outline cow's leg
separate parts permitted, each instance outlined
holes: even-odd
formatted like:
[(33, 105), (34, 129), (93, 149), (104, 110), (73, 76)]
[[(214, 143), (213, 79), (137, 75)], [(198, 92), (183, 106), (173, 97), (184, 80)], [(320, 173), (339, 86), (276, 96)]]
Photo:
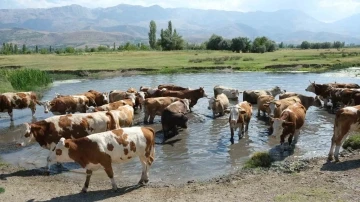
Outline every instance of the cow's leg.
[(296, 144), (298, 140), (300, 132), (299, 128), (298, 130), (295, 130), (294, 137), (294, 144)]
[(164, 136), (164, 139), (167, 139), (168, 137), (168, 129), (166, 125), (162, 123), (162, 127)]
[(331, 140), (331, 145), (330, 150), (328, 156), (328, 161), (332, 161), (333, 159), (333, 154), (335, 146), (335, 137), (333, 136)]
[(150, 117), (149, 123), (152, 124), (154, 123), (154, 119), (156, 115), (154, 114), (155, 115), (151, 114)]
[(258, 111), (257, 116), (260, 117), (260, 109), (258, 109)]
[(294, 135), (292, 132), (289, 136), (288, 141), (288, 147), (290, 148), (291, 145), (293, 141), (293, 137)]
[(92, 174), (92, 170), (88, 170), (87, 168), (86, 173), (86, 179), (83, 189), (82, 187), (82, 192), (85, 193), (86, 193), (89, 185), (90, 179)]
[(8, 110), (9, 117), (10, 115), (10, 120), (13, 121), (13, 110), (14, 109), (10, 108)]
[(142, 166), (142, 173), (140, 181), (139, 180), (138, 184), (144, 184), (148, 183), (149, 179), (148, 175), (149, 165), (147, 163), (147, 158), (144, 156), (140, 157), (139, 156)]
[(280, 149), (281, 153), (284, 152), (284, 148), (285, 136), (283, 133), (280, 137)]
[(243, 137), (244, 131), (244, 124), (241, 124), (239, 128), (238, 135), (240, 140), (241, 137)]
[[(215, 119), (216, 118), (216, 114), (214, 110), (213, 112), (213, 118)], [(221, 115), (221, 114), (220, 113), (220, 115)]]
[(230, 127), (231, 132), (231, 136), (230, 140), (233, 145), (234, 143), (234, 128), (232, 127)]
[(32, 105), (34, 106), (30, 106), (30, 108), (32, 112), (32, 116), (34, 117), (36, 110), (36, 105)]
[(144, 121), (145, 124), (148, 123), (149, 115), (145, 110)]
[(335, 142), (335, 150), (334, 155), (336, 163), (337, 162), (339, 162), (339, 152), (341, 147), (343, 143), (347, 138), (350, 132), (349, 131), (341, 138), (340, 136)]
[(245, 126), (245, 132), (248, 132), (249, 124), (249, 122), (247, 122)]
[(113, 170), (111, 165), (111, 161), (110, 157), (107, 161), (106, 159), (106, 162), (102, 164), (105, 170), (105, 171), (109, 178), (110, 178), (113, 190), (115, 191), (117, 190), (117, 186), (115, 181), (114, 178)]

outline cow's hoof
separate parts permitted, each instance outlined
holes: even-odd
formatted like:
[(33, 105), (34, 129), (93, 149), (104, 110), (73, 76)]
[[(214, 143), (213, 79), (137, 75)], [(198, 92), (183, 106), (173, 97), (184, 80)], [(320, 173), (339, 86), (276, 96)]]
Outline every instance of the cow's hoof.
[(333, 159), (332, 155), (329, 155), (327, 159), (328, 162), (331, 162)]
[(340, 162), (339, 158), (337, 157), (335, 157), (335, 162)]
[(84, 187), (81, 191), (81, 193), (87, 193), (87, 189), (85, 188)]
[(148, 178), (147, 180), (141, 180), (137, 183), (140, 185), (145, 185), (149, 182)]

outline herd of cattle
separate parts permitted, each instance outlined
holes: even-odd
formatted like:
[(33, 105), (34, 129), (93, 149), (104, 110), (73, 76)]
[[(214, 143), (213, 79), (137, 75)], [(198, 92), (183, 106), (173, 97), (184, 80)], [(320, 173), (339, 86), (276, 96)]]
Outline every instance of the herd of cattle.
[[(269, 116), (269, 128), (273, 136), (280, 136), (281, 151), (283, 151), (285, 139), (288, 136), (288, 144), (296, 143), (301, 128), (304, 124), (306, 113), (309, 107), (330, 107), (332, 111), (340, 108), (336, 113), (332, 142), (328, 158), (330, 162), (334, 155), (336, 161), (339, 161), (339, 149), (349, 133), (360, 128), (360, 86), (356, 84), (347, 84), (339, 83), (319, 84), (311, 83), (305, 90), (314, 93), (315, 97), (307, 96), (297, 93), (283, 91), (278, 87), (267, 90), (247, 90), (242, 92), (236, 89), (220, 86), (214, 86), (214, 97), (209, 98), (205, 93), (204, 88), (191, 89), (173, 85), (160, 85), (156, 88), (142, 86), (138, 92), (134, 87), (126, 91), (116, 90), (104, 93), (91, 90), (82, 94), (72, 95), (62, 95), (56, 94), (54, 100), (39, 102), (34, 92), (5, 93), (0, 95), (0, 112), (7, 112), (13, 122), (13, 109), (19, 109), (30, 108), (34, 117), (36, 105), (44, 106), (44, 113), (52, 112), (54, 116), (32, 123), (23, 124), (21, 136), (17, 141), (18, 146), (24, 146), (34, 141), (38, 142), (41, 147), (50, 150), (47, 159), (47, 170), (53, 163), (68, 162), (76, 162), (86, 169), (86, 181), (82, 191), (86, 193), (92, 172), (103, 167), (111, 181), (113, 188), (117, 188), (113, 176), (112, 163), (124, 162), (134, 157), (139, 157), (143, 167), (140, 183), (148, 183), (148, 171), (155, 157), (155, 130), (150, 127), (133, 127), (134, 110), (144, 111), (144, 124), (153, 124), (155, 116), (161, 116), (162, 131), (165, 139), (176, 134), (178, 128), (187, 128), (188, 117), (186, 116), (202, 97), (209, 99), (208, 109), (212, 111), (214, 118), (229, 113), (230, 140), (234, 144), (234, 131), (238, 130), (239, 139), (247, 132), (253, 112), (253, 104), (257, 104), (257, 115)], [(243, 101), (231, 107), (229, 100), (237, 100), (241, 92), (243, 94)], [(279, 100), (274, 99), (279, 94)]]

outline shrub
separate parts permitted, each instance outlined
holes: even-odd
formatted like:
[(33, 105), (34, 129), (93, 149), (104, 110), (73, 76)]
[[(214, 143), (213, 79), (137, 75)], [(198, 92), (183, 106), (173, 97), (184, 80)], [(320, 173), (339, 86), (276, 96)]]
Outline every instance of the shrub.
[(243, 61), (254, 61), (254, 58), (250, 57), (245, 57), (244, 56)]
[(51, 83), (52, 81), (47, 73), (43, 71), (35, 69), (21, 69), (17, 70), (9, 71), (8, 75), (8, 79), (12, 86), (15, 90), (20, 90), (29, 91), (34, 90), (38, 87), (44, 87)]
[(224, 64), (224, 61), (219, 60), (217, 60), (213, 62), (215, 63), (213, 64)]
[(0, 194), (4, 193), (5, 191), (6, 190), (2, 187), (0, 187)]
[(343, 143), (342, 147), (345, 149), (349, 150), (353, 150), (360, 149), (360, 134), (356, 134), (351, 136)]
[(273, 160), (268, 152), (257, 152), (253, 154), (251, 158), (247, 161), (246, 162), (244, 167), (247, 168), (267, 167), (270, 167), (272, 163)]

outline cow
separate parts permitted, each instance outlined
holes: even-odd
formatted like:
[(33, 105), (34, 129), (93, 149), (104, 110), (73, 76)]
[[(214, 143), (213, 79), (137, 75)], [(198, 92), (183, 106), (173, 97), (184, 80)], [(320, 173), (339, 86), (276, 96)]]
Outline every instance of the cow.
[(140, 90), (140, 91), (145, 93), (145, 98), (160, 97), (162, 97), (162, 93), (167, 90), (166, 88), (158, 89), (159, 88), (143, 87), (141, 85)]
[(209, 99), (209, 104), (208, 109), (213, 111), (213, 117), (216, 118), (216, 114), (218, 114), (221, 116), (223, 116), (225, 114), (225, 110), (229, 107), (229, 100), (227, 96), (223, 93), (216, 95), (216, 98), (213, 97)]
[(61, 138), (52, 151), (49, 158), (49, 164), (52, 164), (56, 162), (76, 162), (82, 167), (86, 169), (86, 180), (81, 192), (87, 192), (92, 172), (102, 168), (104, 169), (108, 177), (110, 178), (113, 190), (118, 190), (114, 178), (112, 163), (124, 163), (135, 157), (139, 157), (142, 167), (142, 172), (139, 184), (146, 184), (149, 180), (149, 170), (155, 158), (155, 132), (152, 128), (146, 127), (132, 127), (130, 128), (123, 128), (90, 135), (89, 136), (77, 139), (69, 139)]
[(45, 113), (49, 113), (47, 112), (50, 111), (55, 115), (62, 115), (68, 113), (75, 113), (77, 112), (86, 113), (86, 106), (87, 106), (91, 105), (89, 100), (87, 96), (81, 95), (72, 95), (70, 96), (63, 96), (56, 98), (51, 101), (45, 101), (42, 103), (44, 106)]
[(177, 127), (186, 128), (187, 128), (187, 124), (188, 118), (184, 115), (190, 111), (190, 110), (189, 106), (191, 101), (187, 99), (181, 99), (179, 100), (174, 102), (167, 106), (162, 113), (161, 118), (162, 127), (164, 135), (164, 139), (168, 139), (168, 132), (171, 130), (175, 135), (177, 132)]
[(190, 88), (183, 88), (185, 87), (178, 86), (171, 84), (160, 84), (159, 86), (158, 84), (158, 89), (161, 89), (159, 90), (163, 89), (176, 91), (185, 90), (190, 90)]
[[(117, 113), (114, 119), (114, 113), (116, 113), (116, 109), (115, 112), (111, 111), (107, 112), (83, 113), (77, 114), (70, 114), (57, 116), (53, 116), (37, 122), (33, 123), (23, 123), (21, 132), (24, 132), (16, 142), (20, 146), (24, 146), (34, 141), (38, 142), (40, 146), (51, 151), (55, 146), (62, 136), (67, 139), (72, 138), (74, 139), (86, 136), (94, 133), (103, 132), (109, 130), (117, 129), (119, 125), (117, 121), (119, 116)], [(49, 165), (47, 165), (48, 171), (49, 169)]]
[(340, 83), (334, 82), (336, 83), (328, 83), (328, 85), (332, 86), (330, 87), (339, 88), (346, 88), (359, 89), (360, 87), (360, 85), (359, 85), (355, 83)]
[(213, 90), (214, 90), (214, 97), (215, 97), (219, 94), (224, 93), (227, 97), (228, 99), (237, 100), (239, 96), (240, 93), (243, 93), (238, 91), (240, 90), (233, 88), (226, 87), (224, 86), (216, 85)]
[[(337, 162), (339, 161), (339, 152), (340, 148), (351, 132), (360, 129), (360, 105), (355, 105), (357, 106), (346, 107), (339, 110), (336, 113), (334, 124), (334, 130), (333, 135), (331, 141), (331, 145), (330, 150), (328, 156), (328, 161), (332, 161), (333, 159), (333, 154), (335, 158), (336, 163)], [(335, 148), (335, 152), (334, 154), (334, 150)]]
[(310, 96), (306, 96), (298, 93), (288, 92), (279, 95), (279, 100), (291, 97), (297, 97), (301, 100), (301, 104), (308, 110), (310, 106), (321, 107), (322, 105), (322, 104), (318, 96), (315, 96), (315, 98)]
[(113, 116), (114, 120), (115, 120), (116, 128), (123, 127), (130, 127), (133, 125), (134, 115), (134, 108), (128, 105), (124, 105), (126, 106), (120, 106), (118, 109), (109, 111)]
[(86, 113), (96, 112), (100, 111), (104, 111), (115, 110), (122, 106), (128, 105), (133, 107), (133, 102), (129, 99), (124, 99), (126, 100), (122, 100), (118, 101), (103, 105), (98, 107), (88, 106), (87, 107)]
[(288, 142), (289, 146), (292, 144), (293, 136), (295, 145), (299, 136), (301, 127), (303, 126), (305, 121), (306, 111), (305, 107), (300, 103), (296, 103), (294, 104), (293, 104), (288, 107), (281, 113), (280, 118), (272, 118), (273, 125), (273, 129), (272, 136), (280, 136), (280, 140), (281, 152), (285, 151), (284, 150), (284, 145), (285, 139), (288, 135)]
[(156, 115), (161, 116), (164, 109), (172, 103), (177, 101), (181, 99), (180, 98), (172, 97), (159, 97), (155, 98), (149, 98), (145, 99), (144, 106), (144, 114), (145, 112), (144, 119), (144, 123), (148, 123), (152, 124)]
[(279, 100), (274, 100), (270, 102), (263, 104), (264, 109), (265, 107), (265, 112), (271, 117), (275, 118), (279, 118), (281, 114), (287, 107), (296, 103), (301, 103), (301, 100), (297, 97), (288, 97), (290, 98), (286, 98)]
[(93, 90), (88, 90), (90, 91), (81, 94), (69, 95), (62, 95), (58, 93), (55, 93), (55, 95), (54, 99), (62, 97), (66, 97), (69, 96), (73, 97), (86, 96), (89, 101), (89, 106), (100, 106), (108, 103), (109, 102), (108, 95), (109, 97), (109, 93), (105, 92), (106, 93), (101, 93), (97, 91)]
[(42, 105), (42, 103), (37, 100), (37, 95), (33, 92), (21, 92), (13, 93), (10, 92), (6, 93), (0, 94), (0, 112), (8, 112), (11, 121), (13, 121), (13, 109), (21, 109), (30, 108), (32, 113), (33, 118), (36, 111), (36, 105)]
[[(257, 116), (260, 117), (260, 113), (261, 111), (263, 112), (263, 116), (265, 116), (265, 114), (268, 110), (268, 108), (266, 104), (271, 103), (269, 102), (274, 101), (274, 96), (270, 95), (260, 95), (257, 100), (258, 111)], [(268, 115), (270, 115), (269, 113)]]
[(234, 143), (234, 129), (236, 132), (237, 128), (239, 128), (239, 132), (238, 133), (239, 139), (244, 136), (244, 133), (248, 131), (248, 129), (252, 114), (252, 106), (250, 102), (244, 101), (230, 108), (229, 124), (231, 133), (231, 137), (230, 140), (233, 145)]
[(257, 102), (257, 98), (261, 95), (271, 95), (275, 97), (277, 95), (283, 93), (283, 91), (279, 88), (281, 87), (276, 86), (272, 89), (268, 90), (245, 90), (243, 93), (243, 101), (246, 101), (252, 104), (256, 104)]
[(136, 92), (136, 90), (132, 88), (131, 88), (127, 90), (129, 91), (123, 92), (125, 91), (116, 90), (110, 91), (109, 98), (109, 102), (111, 103), (122, 100), (128, 99), (132, 99), (133, 101), (133, 107), (142, 109), (142, 106), (145, 99), (145, 93), (143, 92)]
[(207, 97), (207, 95), (206, 95), (203, 87), (198, 88), (200, 89), (191, 90), (173, 91), (167, 90), (162, 92), (161, 95), (163, 97), (177, 97), (183, 99), (189, 99), (191, 100), (190, 105), (190, 109), (195, 105), (197, 104), (198, 99), (205, 97)]

